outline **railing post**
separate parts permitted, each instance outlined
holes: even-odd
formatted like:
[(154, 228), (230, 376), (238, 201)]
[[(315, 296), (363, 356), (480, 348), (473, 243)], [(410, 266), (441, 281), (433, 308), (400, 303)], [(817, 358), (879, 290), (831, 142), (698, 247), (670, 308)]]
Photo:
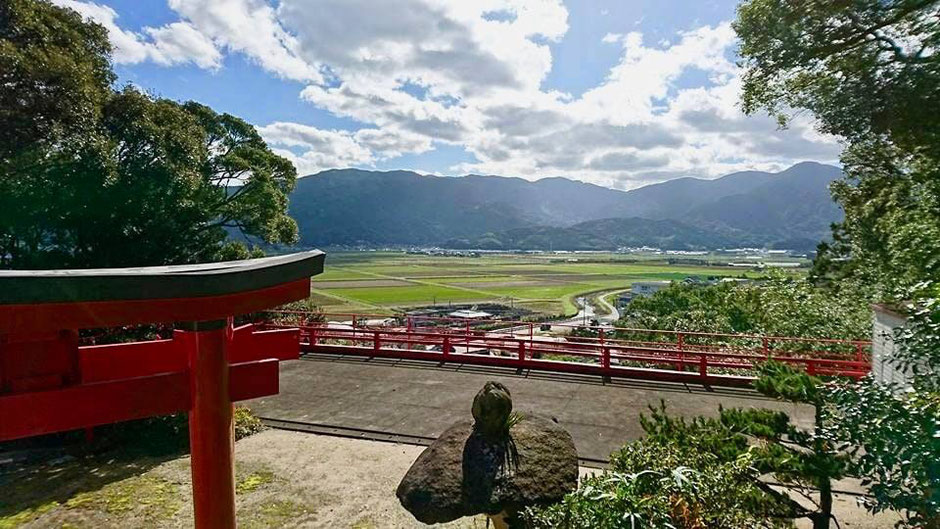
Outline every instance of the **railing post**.
[(466, 320), (465, 333), (465, 342), (468, 350), (469, 352), (470, 338), (470, 324), (469, 319), (467, 322)]
[(447, 361), (449, 358), (451, 345), (450, 344), (450, 337), (446, 335), (443, 339), (442, 348), (442, 353), (444, 361)]
[(810, 376), (815, 375), (816, 371), (816, 366), (814, 361), (810, 359), (810, 360), (807, 361), (807, 369), (806, 367), (807, 374), (812, 375)]
[(373, 347), (374, 351), (377, 352), (381, 349), (381, 343), (380, 332), (375, 330), (373, 338), (374, 342)]
[(235, 528), (234, 430), (233, 409), (229, 394), (229, 369), (227, 352), (233, 336), (232, 321), (228, 320), (187, 323), (179, 336), (184, 342), (188, 354), (190, 374), (191, 407), (189, 413), (189, 430), (194, 514), (196, 529)]
[(521, 340), (518, 343), (518, 360), (521, 367), (525, 367), (526, 363), (525, 352), (525, 342)]
[(704, 353), (700, 353), (699, 362), (699, 373), (701, 378), (703, 382), (707, 379), (708, 373), (707, 354), (703, 352)]
[(769, 341), (767, 337), (762, 337), (762, 346), (764, 355), (768, 358), (768, 361), (770, 358), (770, 354)]
[(679, 371), (684, 372), (684, 364), (685, 366), (684, 357), (684, 334), (678, 331), (677, 336), (677, 347), (679, 354), (679, 364), (678, 362)]
[(864, 358), (863, 347), (861, 343), (856, 343), (856, 362), (860, 362), (860, 363), (864, 361)]
[(406, 335), (408, 347), (408, 350), (412, 350), (413, 346), (412, 340), (413, 340), (414, 329), (413, 326), (413, 321), (411, 315), (407, 319)]

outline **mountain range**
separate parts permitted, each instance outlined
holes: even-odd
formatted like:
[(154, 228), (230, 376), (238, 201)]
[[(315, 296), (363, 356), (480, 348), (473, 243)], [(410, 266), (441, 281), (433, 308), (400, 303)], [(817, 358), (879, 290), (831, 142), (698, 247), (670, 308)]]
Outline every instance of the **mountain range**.
[(828, 184), (841, 176), (841, 168), (805, 161), (778, 173), (751, 171), (734, 173), (716, 179), (680, 178), (627, 191), (622, 191), (558, 177), (531, 181), (515, 178), (473, 175), (458, 177), (427, 176), (407, 171), (378, 172), (353, 169), (328, 170), (299, 179), (290, 199), (290, 214), (298, 221), (302, 246), (376, 245), (435, 245), (457, 248), (587, 250), (650, 245), (666, 249), (701, 249), (742, 246), (759, 246), (808, 250), (828, 236), (830, 224), (842, 219), (842, 212), (829, 195)]

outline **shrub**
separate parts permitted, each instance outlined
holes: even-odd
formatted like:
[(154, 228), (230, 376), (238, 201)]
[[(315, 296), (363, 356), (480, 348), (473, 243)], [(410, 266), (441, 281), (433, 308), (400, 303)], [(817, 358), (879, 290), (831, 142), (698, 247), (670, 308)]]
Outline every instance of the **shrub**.
[(649, 440), (641, 440), (627, 445), (611, 457), (611, 469), (598, 475), (584, 479), (578, 491), (568, 494), (563, 501), (553, 506), (528, 509), (525, 514), (526, 523), (535, 528), (625, 528), (634, 529), (672, 527), (679, 529), (721, 528), (771, 528), (791, 526), (785, 506), (756, 485), (757, 471), (754, 467), (751, 454), (747, 450), (731, 461), (723, 461), (714, 454), (676, 443), (666, 444)]
[(265, 428), (262, 422), (249, 408), (241, 406), (236, 406), (234, 410), (235, 439), (239, 440), (252, 435), (261, 431)]

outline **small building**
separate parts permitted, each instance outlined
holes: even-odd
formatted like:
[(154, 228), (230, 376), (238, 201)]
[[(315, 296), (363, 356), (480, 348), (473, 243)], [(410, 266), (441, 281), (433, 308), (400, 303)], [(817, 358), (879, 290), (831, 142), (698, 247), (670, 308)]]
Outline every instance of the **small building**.
[(449, 313), (447, 317), (453, 318), (471, 320), (482, 320), (491, 318), (493, 315), (487, 312), (473, 309), (461, 309)]
[(618, 295), (616, 302), (616, 305), (618, 309), (625, 307), (629, 304), (632, 298), (632, 294), (629, 292), (623, 292)]
[(872, 375), (877, 382), (889, 384), (896, 384), (903, 389), (910, 386), (911, 373), (901, 369), (891, 360), (896, 350), (895, 337), (896, 332), (907, 325), (907, 318), (894, 308), (883, 305), (877, 304), (872, 307), (874, 311), (872, 345)]
[(647, 297), (671, 285), (671, 281), (641, 281), (632, 283), (631, 288), (631, 298), (636, 297)]

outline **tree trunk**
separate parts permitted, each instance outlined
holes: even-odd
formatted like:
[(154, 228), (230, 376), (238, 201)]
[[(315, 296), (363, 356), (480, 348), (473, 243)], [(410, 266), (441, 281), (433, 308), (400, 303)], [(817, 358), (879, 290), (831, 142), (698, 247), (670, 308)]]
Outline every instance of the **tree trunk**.
[(819, 512), (813, 518), (813, 529), (829, 529), (830, 525), (830, 520), (832, 516), (832, 495), (831, 482), (829, 478), (825, 477), (819, 481), (819, 492), (820, 496), (819, 507)]

